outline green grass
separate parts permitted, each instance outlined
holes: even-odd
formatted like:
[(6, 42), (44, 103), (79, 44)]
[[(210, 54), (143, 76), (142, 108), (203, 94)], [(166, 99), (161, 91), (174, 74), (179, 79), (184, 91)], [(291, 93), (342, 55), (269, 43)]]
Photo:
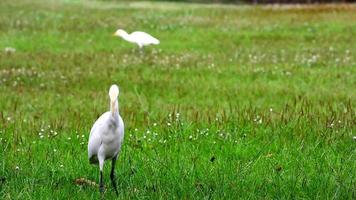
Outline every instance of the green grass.
[[(97, 188), (75, 185), (73, 180), (82, 177), (98, 182), (98, 167), (89, 165), (87, 157), (87, 144), (90, 128), (98, 116), (108, 109), (108, 89), (113, 82), (120, 85), (120, 111), (126, 125), (125, 140), (117, 166), (119, 199), (356, 199), (356, 193), (355, 105), (356, 95), (356, 6), (337, 6), (285, 7), (280, 8), (266, 7), (185, 4), (181, 3), (126, 3), (83, 1), (23, 1), (1, 0), (0, 8), (0, 199), (89, 199), (101, 197)], [(129, 31), (140, 30), (147, 31), (161, 40), (161, 45), (147, 48), (141, 57), (134, 46), (110, 35), (119, 27)], [(109, 181), (110, 163), (106, 163), (104, 173), (107, 190), (105, 197), (116, 198)], [(17, 48), (15, 53), (5, 53), (5, 47)]]

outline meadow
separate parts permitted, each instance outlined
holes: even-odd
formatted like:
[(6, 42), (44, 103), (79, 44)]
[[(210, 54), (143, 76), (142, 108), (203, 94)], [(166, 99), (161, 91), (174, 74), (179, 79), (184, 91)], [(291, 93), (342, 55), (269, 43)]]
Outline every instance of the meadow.
[[(107, 190), (104, 196), (109, 199), (356, 199), (356, 142), (355, 138), (356, 62), (356, 5), (277, 6), (213, 5), (179, 3), (149, 2), (76, 1), (66, 0), (56, 1), (1, 0), (0, 5), (0, 199), (93, 199), (101, 197), (97, 187), (76, 185), (75, 180), (81, 177), (98, 182), (99, 168), (88, 164), (87, 145), (90, 128), (99, 115), (109, 109), (108, 90), (113, 82), (120, 86), (120, 113), (125, 123), (125, 140), (116, 168), (119, 196), (114, 195), (109, 178), (110, 162), (105, 164), (104, 179)], [(159, 45), (146, 48), (142, 55), (135, 46), (111, 35), (118, 27), (129, 31), (144, 30), (161, 40)]]

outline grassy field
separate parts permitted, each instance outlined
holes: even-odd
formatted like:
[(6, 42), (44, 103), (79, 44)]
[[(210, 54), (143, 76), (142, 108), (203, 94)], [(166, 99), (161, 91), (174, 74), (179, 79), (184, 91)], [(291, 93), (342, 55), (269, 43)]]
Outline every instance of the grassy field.
[[(0, 199), (91, 199), (100, 197), (98, 188), (75, 185), (74, 180), (82, 177), (98, 182), (98, 168), (89, 164), (87, 157), (87, 144), (90, 128), (99, 115), (108, 109), (108, 89), (113, 82), (120, 86), (120, 111), (126, 125), (125, 140), (117, 166), (119, 199), (356, 199), (356, 143), (355, 139), (356, 61), (356, 5), (292, 7), (265, 7), (160, 3), (126, 3), (83, 1), (27, 1), (0, 0)], [(161, 40), (161, 45), (145, 49), (144, 55), (138, 54), (137, 47), (111, 35), (119, 27), (131, 31), (140, 30), (147, 31)], [(105, 197), (112, 199), (116, 198), (109, 181), (110, 164), (106, 163), (104, 172), (107, 189)], [(8, 47), (16, 48), (15, 52), (4, 51)]]

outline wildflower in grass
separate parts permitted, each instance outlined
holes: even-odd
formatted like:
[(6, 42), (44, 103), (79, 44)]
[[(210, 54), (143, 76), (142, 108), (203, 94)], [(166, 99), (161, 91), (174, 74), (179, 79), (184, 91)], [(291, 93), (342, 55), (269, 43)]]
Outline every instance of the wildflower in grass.
[(40, 138), (43, 139), (45, 137), (42, 135), (40, 135)]
[(154, 123), (153, 126), (156, 127), (157, 125), (157, 123)]
[(171, 126), (171, 123), (168, 122), (167, 125), (170, 126)]
[(84, 134), (80, 137), (84, 138), (86, 136)]
[(20, 170), (19, 166), (17, 166), (16, 165), (15, 170)]
[(356, 136), (353, 136), (353, 140), (356, 140)]
[(53, 152), (57, 152), (57, 149), (53, 149)]
[(133, 130), (136, 132), (139, 130), (136, 128)]
[(273, 109), (271, 108), (268, 110), (271, 112), (273, 112)]
[(71, 137), (69, 137), (66, 139), (71, 140)]
[(192, 139), (192, 135), (190, 135), (189, 137), (190, 141)]
[(15, 53), (16, 51), (16, 49), (12, 47), (5, 47), (4, 51), (7, 53)]
[(11, 121), (11, 117), (7, 117), (7, 121)]
[(62, 163), (60, 166), (60, 168), (63, 168), (64, 167)]

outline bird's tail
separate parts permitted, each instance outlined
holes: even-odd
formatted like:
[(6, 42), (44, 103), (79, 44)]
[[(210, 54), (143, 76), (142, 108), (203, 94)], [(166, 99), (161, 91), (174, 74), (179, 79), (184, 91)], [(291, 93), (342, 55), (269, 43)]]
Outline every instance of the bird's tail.
[(118, 86), (114, 84), (114, 85), (111, 86), (109, 91), (110, 103), (110, 110), (113, 114), (118, 111), (118, 99), (117, 99), (119, 94), (119, 90)]
[(160, 42), (158, 39), (154, 38), (155, 40), (154, 39), (153, 44), (158, 45)]

